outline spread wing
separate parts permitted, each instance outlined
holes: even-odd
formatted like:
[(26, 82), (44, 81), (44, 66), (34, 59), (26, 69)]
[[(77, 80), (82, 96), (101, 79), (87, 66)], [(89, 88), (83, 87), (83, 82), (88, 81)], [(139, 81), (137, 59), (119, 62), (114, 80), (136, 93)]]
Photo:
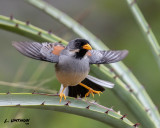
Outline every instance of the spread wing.
[(54, 63), (57, 63), (59, 59), (59, 55), (61, 51), (66, 47), (59, 43), (50, 43), (44, 42), (46, 43), (30, 42), (13, 42), (12, 45), (21, 53), (26, 56), (34, 59), (46, 61)]
[(127, 50), (119, 50), (115, 51), (111, 50), (106, 51), (94, 50), (90, 50), (88, 56), (90, 63), (91, 64), (107, 64), (117, 62), (123, 59), (127, 56), (128, 52)]

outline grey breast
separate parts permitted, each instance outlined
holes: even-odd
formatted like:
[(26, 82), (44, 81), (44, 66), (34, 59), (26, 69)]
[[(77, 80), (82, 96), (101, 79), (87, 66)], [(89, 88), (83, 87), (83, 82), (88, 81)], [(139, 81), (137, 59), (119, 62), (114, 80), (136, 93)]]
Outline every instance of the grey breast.
[(90, 67), (89, 66), (89, 62), (87, 56), (83, 57), (85, 58), (80, 59), (76, 59), (73, 57), (69, 55), (63, 54), (61, 54), (59, 58), (59, 63), (56, 64), (56, 75), (58, 80), (65, 86), (73, 86), (78, 84), (83, 80), (84, 80), (87, 75), (88, 75)]

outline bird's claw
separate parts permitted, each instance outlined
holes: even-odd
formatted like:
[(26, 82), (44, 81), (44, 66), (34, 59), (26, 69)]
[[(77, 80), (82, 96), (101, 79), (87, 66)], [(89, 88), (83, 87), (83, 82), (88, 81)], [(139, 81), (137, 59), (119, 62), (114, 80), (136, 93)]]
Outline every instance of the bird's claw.
[(62, 91), (59, 95), (60, 99), (60, 103), (61, 103), (63, 96), (65, 101), (66, 99), (66, 97), (64, 93)]
[(85, 99), (89, 94), (93, 94), (92, 95), (94, 98), (94, 93), (98, 94), (100, 97), (100, 93), (103, 93), (100, 91), (96, 91), (90, 88), (88, 92), (85, 94)]

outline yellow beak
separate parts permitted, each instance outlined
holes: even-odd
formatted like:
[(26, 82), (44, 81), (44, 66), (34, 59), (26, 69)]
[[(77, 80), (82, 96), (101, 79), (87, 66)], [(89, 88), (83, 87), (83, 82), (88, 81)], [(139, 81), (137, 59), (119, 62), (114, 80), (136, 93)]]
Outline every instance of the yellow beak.
[(83, 49), (90, 50), (93, 48), (88, 44), (84, 44), (86, 45), (83, 45)]

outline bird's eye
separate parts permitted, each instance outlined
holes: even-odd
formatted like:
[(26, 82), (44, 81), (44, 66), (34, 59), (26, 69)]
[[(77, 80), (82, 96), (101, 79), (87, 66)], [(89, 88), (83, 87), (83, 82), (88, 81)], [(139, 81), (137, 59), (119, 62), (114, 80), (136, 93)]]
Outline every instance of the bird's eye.
[(78, 41), (76, 44), (76, 47), (80, 47), (80, 43)]

